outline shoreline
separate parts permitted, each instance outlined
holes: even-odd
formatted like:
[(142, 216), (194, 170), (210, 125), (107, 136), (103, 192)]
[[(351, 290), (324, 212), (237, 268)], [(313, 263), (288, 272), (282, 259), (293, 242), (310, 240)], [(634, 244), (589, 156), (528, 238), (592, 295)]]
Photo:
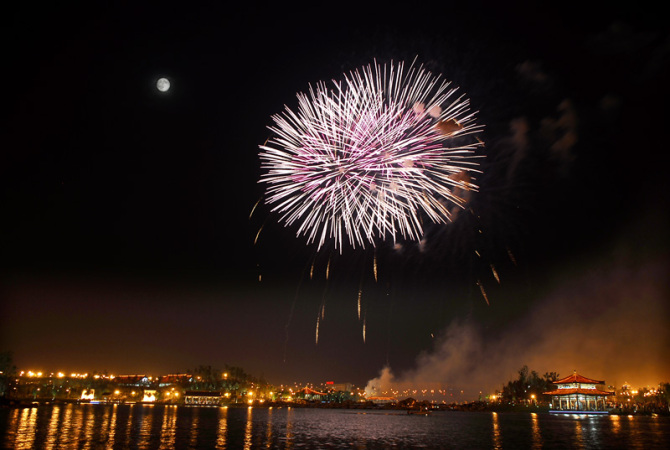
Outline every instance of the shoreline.
[[(395, 405), (374, 405), (369, 402), (365, 403), (348, 402), (340, 403), (306, 403), (272, 402), (256, 403), (251, 405), (243, 403), (227, 403), (216, 405), (188, 405), (183, 403), (157, 402), (118, 402), (90, 401), (75, 399), (19, 399), (0, 402), (0, 408), (9, 409), (72, 404), (113, 405), (136, 406), (134, 405), (159, 406), (176, 406), (192, 408), (219, 408), (223, 407), (239, 409), (256, 408), (265, 409), (272, 408), (319, 409), (337, 409), (375, 411), (400, 411), (408, 413), (431, 412), (494, 412), (498, 413), (517, 412), (522, 412), (544, 414), (556, 414), (547, 406), (501, 405), (493, 405), (480, 402), (476, 402), (465, 404), (444, 404), (423, 406), (423, 408), (411, 408)], [(660, 411), (622, 410), (618, 408), (599, 413), (600, 415), (633, 416), (670, 416), (670, 411)], [(569, 415), (573, 414), (580, 415), (590, 413), (581, 411), (565, 411), (560, 414)]]

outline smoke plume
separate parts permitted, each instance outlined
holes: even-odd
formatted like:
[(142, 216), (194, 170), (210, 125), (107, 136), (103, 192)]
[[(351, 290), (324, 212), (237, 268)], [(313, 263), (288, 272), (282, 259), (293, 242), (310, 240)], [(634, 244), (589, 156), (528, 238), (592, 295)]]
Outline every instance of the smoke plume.
[(378, 377), (369, 381), (365, 390), (369, 396), (393, 396), (399, 399), (409, 397), (453, 401), (474, 400), (492, 393), (517, 376), (518, 370), (525, 365), (541, 374), (554, 371), (565, 377), (575, 370), (586, 377), (605, 380), (607, 384), (619, 387), (626, 382), (636, 387), (653, 386), (670, 378), (667, 290), (664, 281), (669, 266), (664, 262), (647, 264), (635, 269), (622, 267), (589, 272), (558, 286), (546, 297), (517, 322), (508, 324), (495, 338), (487, 338), (473, 321), (454, 320), (436, 341), (433, 349), (418, 356), (415, 368), (395, 376), (390, 367), (384, 367)]

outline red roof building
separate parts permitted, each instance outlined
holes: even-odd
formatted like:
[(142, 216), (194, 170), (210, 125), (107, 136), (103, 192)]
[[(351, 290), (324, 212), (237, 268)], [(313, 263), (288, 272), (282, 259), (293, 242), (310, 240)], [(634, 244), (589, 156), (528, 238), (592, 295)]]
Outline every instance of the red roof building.
[(324, 392), (320, 392), (315, 390), (308, 387), (304, 387), (295, 394), (301, 396), (304, 400), (311, 401), (320, 401), (326, 398), (328, 394)]
[(551, 412), (564, 413), (607, 413), (606, 406), (606, 398), (614, 393), (597, 388), (598, 385), (604, 385), (605, 381), (599, 380), (589, 379), (574, 372), (572, 375), (553, 382), (557, 387), (557, 389), (543, 393), (543, 394), (552, 396), (552, 408)]

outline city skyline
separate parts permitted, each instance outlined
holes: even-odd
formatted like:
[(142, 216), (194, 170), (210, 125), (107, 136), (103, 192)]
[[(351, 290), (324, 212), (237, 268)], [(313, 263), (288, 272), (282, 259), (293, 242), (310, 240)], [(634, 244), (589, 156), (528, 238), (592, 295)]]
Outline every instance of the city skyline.
[[(319, 382), (296, 382), (285, 384), (276, 384), (243, 372), (242, 368), (230, 367), (220, 370), (209, 367), (200, 367), (190, 373), (178, 373), (156, 374), (141, 373), (116, 375), (95, 371), (91, 373), (59, 372), (47, 373), (21, 370), (9, 376), (9, 397), (16, 401), (24, 401), (30, 397), (44, 401), (72, 399), (103, 401), (108, 402), (114, 397), (118, 400), (131, 401), (131, 393), (137, 402), (144, 396), (146, 402), (161, 401), (166, 402), (183, 401), (184, 392), (194, 392), (201, 391), (206, 395), (218, 394), (220, 400), (253, 404), (258, 400), (277, 400), (301, 392), (320, 395), (345, 391), (363, 402), (367, 399), (384, 399), (396, 402), (410, 399), (445, 404), (466, 404), (477, 401), (490, 403), (511, 401), (531, 402), (547, 394), (546, 390), (558, 385), (558, 380), (566, 378), (555, 372), (540, 374), (525, 366), (518, 371), (519, 378), (527, 381), (511, 380), (501, 381), (496, 389), (476, 392), (466, 392), (456, 385), (436, 384), (421, 386), (403, 386), (385, 385), (373, 382), (361, 387), (348, 382), (323, 381)], [(612, 395), (621, 398), (645, 397), (663, 395), (667, 390), (668, 382), (660, 382), (654, 385), (634, 386), (627, 382), (617, 385), (602, 380), (596, 383)], [(332, 398), (326, 402), (342, 403), (343, 398)], [(572, 376), (582, 376), (575, 371), (568, 379)], [(253, 398), (249, 398), (249, 392), (253, 392)]]

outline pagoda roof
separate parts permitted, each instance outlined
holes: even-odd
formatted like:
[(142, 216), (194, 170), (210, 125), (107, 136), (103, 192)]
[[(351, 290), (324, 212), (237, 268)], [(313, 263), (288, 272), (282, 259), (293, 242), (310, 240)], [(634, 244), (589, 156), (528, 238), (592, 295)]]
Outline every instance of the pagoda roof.
[(564, 395), (578, 394), (591, 395), (599, 395), (604, 396), (613, 395), (613, 392), (604, 391), (597, 389), (595, 389), (571, 388), (573, 389), (559, 389), (546, 392), (543, 392), (543, 394), (548, 395), (559, 395), (557, 396)]
[(297, 392), (304, 392), (304, 394), (313, 395), (319, 395), (324, 396), (328, 394), (326, 393), (320, 392), (315, 390), (308, 387), (304, 387)]
[(553, 384), (563, 384), (574, 383), (595, 384), (602, 384), (606, 383), (602, 380), (595, 380), (584, 377), (575, 372), (569, 376), (559, 380), (553, 382)]

